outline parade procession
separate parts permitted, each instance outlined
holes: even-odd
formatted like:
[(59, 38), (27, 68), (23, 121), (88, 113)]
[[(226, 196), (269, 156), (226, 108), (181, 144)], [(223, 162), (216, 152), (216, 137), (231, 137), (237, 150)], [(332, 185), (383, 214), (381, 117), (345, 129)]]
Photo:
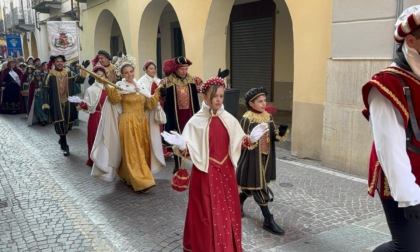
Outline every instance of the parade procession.
[(395, 251), (420, 252), (420, 135), (417, 116), (420, 112), (420, 104), (417, 99), (420, 80), (420, 0), (383, 2), (378, 0), (356, 4), (351, 1), (327, 0), (311, 2), (300, 0), (1, 0), (0, 29), (0, 251), (162, 251), (225, 252), (255, 251), (390, 252)]

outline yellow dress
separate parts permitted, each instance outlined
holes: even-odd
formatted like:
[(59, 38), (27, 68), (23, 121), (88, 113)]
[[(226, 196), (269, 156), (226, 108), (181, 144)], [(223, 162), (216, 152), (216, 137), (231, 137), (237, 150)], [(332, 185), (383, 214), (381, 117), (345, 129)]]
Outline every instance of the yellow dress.
[(121, 103), (122, 107), (122, 112), (119, 116), (118, 124), (122, 158), (120, 166), (118, 170), (118, 176), (128, 184), (132, 186), (135, 192), (153, 187), (155, 183), (150, 167), (151, 161), (151, 153), (149, 128), (145, 112), (146, 109), (153, 109), (157, 107), (159, 100), (159, 92), (156, 92), (151, 98), (147, 98), (143, 95), (137, 93), (121, 94), (115, 89), (106, 87), (109, 101), (113, 104)]

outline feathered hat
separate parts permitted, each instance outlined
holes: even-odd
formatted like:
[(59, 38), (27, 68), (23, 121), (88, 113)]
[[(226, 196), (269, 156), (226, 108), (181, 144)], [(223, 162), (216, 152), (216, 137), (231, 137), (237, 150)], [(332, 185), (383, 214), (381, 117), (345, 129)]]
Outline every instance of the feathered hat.
[(180, 56), (175, 58), (167, 60), (164, 61), (163, 70), (165, 74), (166, 75), (168, 76), (173, 73), (178, 69), (181, 67), (185, 66), (189, 66), (193, 64), (192, 63), (190, 60), (183, 56)]

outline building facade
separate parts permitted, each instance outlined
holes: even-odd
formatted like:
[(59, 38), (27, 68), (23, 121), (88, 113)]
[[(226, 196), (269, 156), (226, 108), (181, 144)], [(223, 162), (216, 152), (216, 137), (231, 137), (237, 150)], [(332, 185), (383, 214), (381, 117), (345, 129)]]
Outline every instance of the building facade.
[(319, 160), (326, 166), (364, 176), (367, 172), (367, 166), (372, 137), (369, 124), (360, 113), (363, 107), (360, 90), (362, 86), (374, 73), (390, 64), (395, 48), (392, 36), (396, 19), (404, 9), (411, 5), (420, 4), (420, 0), (369, 1), (355, 0), (323, 0), (315, 1), (293, 0), (54, 0), (32, 0), (32, 7), (35, 12), (35, 29), (29, 36), (28, 53), (45, 59), (49, 58), (45, 22), (49, 20), (80, 20), (81, 44), (81, 59), (92, 59), (101, 48), (116, 56), (120, 52), (128, 53), (136, 57), (138, 64), (136, 76), (142, 75), (142, 63), (150, 58), (158, 64), (158, 76), (163, 77), (161, 68), (163, 60), (185, 54), (193, 63), (189, 72), (204, 79), (215, 75), (219, 68), (229, 68), (232, 74), (226, 79), (229, 86), (240, 90), (241, 94), (251, 87), (264, 86), (269, 92), (268, 100), (280, 110), (292, 112), (291, 150), (293, 155)]

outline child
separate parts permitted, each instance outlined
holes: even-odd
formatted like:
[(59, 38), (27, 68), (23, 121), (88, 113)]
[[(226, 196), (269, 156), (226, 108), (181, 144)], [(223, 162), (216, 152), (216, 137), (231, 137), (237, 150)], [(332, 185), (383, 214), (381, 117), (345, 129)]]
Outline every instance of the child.
[(184, 251), (242, 251), (241, 240), (241, 221), (240, 206), (235, 178), (235, 167), (240, 156), (241, 149), (247, 147), (258, 140), (268, 129), (267, 124), (256, 125), (249, 136), (244, 133), (235, 117), (224, 110), (223, 103), (225, 83), (220, 77), (214, 77), (206, 81), (200, 88), (203, 99), (202, 107), (187, 123), (183, 131), (182, 136), (175, 132), (163, 132), (162, 135), (168, 143), (174, 145), (175, 154), (180, 155), (179, 151), (182, 151), (182, 156), (189, 156), (193, 163), (190, 181), (189, 199), (185, 223), (183, 243)]
[[(273, 193), (267, 184), (276, 179), (275, 148), (274, 142), (280, 140), (285, 140), (285, 131), (279, 135), (279, 130), (277, 130), (272, 116), (266, 110), (266, 97), (267, 93), (264, 88), (251, 88), (244, 96), (248, 111), (243, 116), (240, 123), (245, 133), (250, 133), (259, 123), (267, 123), (269, 126), (269, 131), (265, 134), (253, 145), (242, 151), (238, 164), (237, 175), (237, 182), (242, 192), (239, 194), (241, 206), (241, 211), (243, 216), (243, 205), (246, 198), (252, 196), (261, 209), (264, 218), (263, 229), (277, 235), (284, 235), (285, 232), (278, 226), (268, 208), (268, 203), (273, 201)], [(284, 131), (284, 126), (280, 125), (282, 131)]]

